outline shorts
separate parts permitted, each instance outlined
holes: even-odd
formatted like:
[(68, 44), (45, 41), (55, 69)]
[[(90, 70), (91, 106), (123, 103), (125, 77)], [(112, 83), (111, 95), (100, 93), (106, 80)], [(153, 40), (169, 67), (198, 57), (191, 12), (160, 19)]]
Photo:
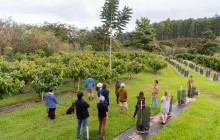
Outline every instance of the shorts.
[(120, 102), (120, 106), (122, 106), (127, 107), (127, 105), (128, 107), (127, 102)]
[(169, 108), (162, 108), (161, 107), (160, 112), (165, 113), (169, 113)]
[(87, 93), (93, 93), (93, 89), (87, 89)]

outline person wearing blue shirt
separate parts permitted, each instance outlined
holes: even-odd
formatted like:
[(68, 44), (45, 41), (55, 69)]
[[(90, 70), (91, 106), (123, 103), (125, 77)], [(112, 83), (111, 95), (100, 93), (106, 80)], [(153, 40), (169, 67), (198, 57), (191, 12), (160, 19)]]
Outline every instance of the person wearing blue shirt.
[[(106, 97), (105, 98), (105, 99), (103, 103), (104, 104), (108, 106), (109, 104), (109, 91), (107, 89), (107, 84), (103, 84), (102, 87), (103, 88), (99, 90), (97, 94), (98, 98), (102, 96)], [(108, 117), (108, 112), (107, 114), (107, 119)]]
[(85, 82), (85, 86), (87, 89), (87, 91), (89, 99), (90, 101), (90, 92), (92, 95), (92, 101), (94, 97), (93, 94), (93, 89), (95, 85), (94, 81), (89, 74), (87, 77), (88, 78)]
[(55, 119), (55, 114), (56, 104), (58, 104), (58, 101), (54, 94), (53, 95), (54, 89), (53, 90), (52, 88), (48, 90), (50, 91), (46, 94), (45, 98), (46, 102), (45, 105), (48, 109), (49, 107), (48, 118)]

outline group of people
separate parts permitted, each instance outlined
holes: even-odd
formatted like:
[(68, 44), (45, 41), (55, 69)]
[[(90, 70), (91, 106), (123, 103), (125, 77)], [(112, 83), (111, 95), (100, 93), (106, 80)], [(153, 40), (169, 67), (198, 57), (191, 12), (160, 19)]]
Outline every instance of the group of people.
[[(97, 92), (97, 107), (98, 111), (99, 127), (98, 129), (100, 134), (105, 135), (106, 133), (106, 122), (109, 117), (108, 116), (109, 96), (109, 92), (107, 89), (107, 84), (98, 83), (96, 87), (95, 86), (94, 80), (92, 79), (90, 75), (87, 75), (88, 79), (85, 82), (85, 86), (87, 89), (89, 100), (93, 100), (94, 98), (93, 92), (93, 88), (95, 88)], [(80, 138), (80, 130), (82, 124), (82, 134), (86, 136), (87, 123), (87, 119), (89, 115), (88, 109), (90, 105), (83, 99), (84, 95), (82, 91), (78, 91), (77, 96), (78, 99), (75, 101), (75, 105), (77, 117), (78, 124), (77, 129), (77, 138)], [(123, 83), (120, 84), (119, 80), (117, 80), (115, 86), (116, 101), (120, 106), (122, 115), (123, 113), (124, 115), (123, 108), (124, 106), (126, 110), (127, 115), (128, 113), (127, 95), (127, 91), (125, 88), (125, 84)], [(49, 108), (48, 117), (52, 119), (55, 119), (55, 114), (56, 104), (58, 104), (58, 102), (54, 94), (53, 95), (54, 89), (50, 89), (50, 91), (46, 94), (45, 98), (46, 102), (45, 106)], [(167, 114), (169, 111), (170, 99), (170, 95), (168, 91), (165, 91), (163, 96), (160, 101), (162, 102), (161, 109), (161, 114), (163, 121), (162, 123), (165, 124), (166, 122)], [(158, 87), (158, 82), (156, 79), (154, 82), (154, 86), (152, 87), (148, 84), (149, 89), (146, 89), (153, 94), (152, 95), (152, 96), (150, 108), (152, 108), (155, 103), (155, 105), (154, 109), (157, 109), (157, 105)], [(137, 97), (137, 103), (135, 107), (136, 107), (133, 118), (135, 118), (139, 107), (145, 108), (145, 101), (144, 92), (140, 91), (138, 96)]]
[[(87, 89), (89, 100), (91, 100), (90, 98), (90, 94), (92, 94), (92, 99), (94, 98), (93, 93), (93, 88), (95, 88), (97, 92), (97, 104), (99, 123), (99, 127), (98, 129), (100, 134), (105, 135), (106, 133), (106, 122), (109, 117), (108, 116), (109, 96), (109, 92), (107, 89), (107, 84), (98, 83), (96, 87), (94, 85), (94, 80), (90, 77), (92, 76), (88, 75), (88, 79), (85, 82), (85, 86)], [(125, 88), (125, 84), (123, 83), (120, 84), (119, 80), (116, 80), (115, 88), (116, 102), (120, 105), (121, 113), (124, 114), (123, 107), (126, 109), (126, 113), (128, 114), (127, 94), (127, 90)], [(161, 115), (163, 120), (162, 124), (166, 124), (167, 114), (169, 111), (170, 99), (170, 95), (168, 91), (165, 91), (163, 96), (160, 101), (162, 102), (161, 109)], [(155, 105), (154, 109), (157, 109), (157, 99), (159, 87), (158, 86), (158, 80), (154, 80), (154, 86), (152, 87), (148, 84), (149, 89), (146, 89), (153, 94), (152, 95), (152, 96), (150, 108), (152, 108), (155, 103)], [(136, 115), (139, 108), (145, 108), (145, 101), (144, 92), (140, 91), (138, 96), (137, 97), (137, 103), (135, 107), (136, 107), (133, 118), (135, 118)], [(84, 109), (82, 109), (82, 105), (78, 103), (79, 101), (75, 101), (76, 109), (76, 113), (78, 114), (84, 110), (87, 110), (86, 112), (88, 112), (85, 114), (89, 114), (87, 109), (90, 106), (86, 105), (85, 104)], [(79, 123), (79, 119), (82, 124), (83, 122), (87, 123), (87, 119), (89, 115), (86, 115), (86, 118), (79, 118), (77, 114), (78, 123), (77, 130), (77, 137), (80, 138), (80, 131), (81, 123)], [(86, 132), (86, 124), (83, 124), (83, 128), (82, 134), (84, 135)], [(83, 93), (79, 91), (77, 95), (78, 99), (78, 100), (82, 100), (82, 98), (79, 98), (79, 95), (83, 96)], [(82, 120), (86, 119), (86, 121)]]

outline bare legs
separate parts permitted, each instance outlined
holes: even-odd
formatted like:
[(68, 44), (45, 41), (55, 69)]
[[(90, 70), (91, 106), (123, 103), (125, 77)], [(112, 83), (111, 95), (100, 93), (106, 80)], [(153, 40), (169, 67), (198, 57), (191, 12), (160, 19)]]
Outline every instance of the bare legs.
[(128, 115), (128, 107), (126, 107), (126, 112)]
[(166, 123), (167, 117), (167, 113), (165, 113), (165, 117), (164, 118)]
[(164, 124), (165, 122), (166, 124), (167, 114), (168, 113), (162, 113), (161, 111), (161, 116)]
[[(90, 99), (90, 93), (88, 93), (89, 101)], [(94, 96), (92, 92), (91, 94), (92, 96), (92, 100)]]
[(101, 134), (101, 128), (103, 127), (102, 135), (104, 136), (106, 133), (106, 122), (107, 118), (99, 118), (99, 134)]
[(121, 110), (122, 115), (123, 113), (123, 106), (120, 106)]
[[(124, 113), (123, 110), (123, 106), (121, 106), (121, 113), (123, 114)], [(126, 112), (128, 115), (128, 107), (126, 107)]]

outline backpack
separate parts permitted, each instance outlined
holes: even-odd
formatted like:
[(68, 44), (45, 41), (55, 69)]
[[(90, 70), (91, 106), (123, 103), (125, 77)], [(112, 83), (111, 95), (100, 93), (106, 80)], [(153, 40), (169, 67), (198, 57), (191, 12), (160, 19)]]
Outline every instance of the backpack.
[(71, 114), (73, 112), (74, 114), (74, 110), (75, 106), (73, 102), (72, 105), (66, 112), (66, 114)]
[(109, 95), (109, 92), (106, 88), (103, 92), (102, 96), (106, 97), (104, 98), (108, 100), (108, 106), (109, 104), (109, 97), (108, 99)]

